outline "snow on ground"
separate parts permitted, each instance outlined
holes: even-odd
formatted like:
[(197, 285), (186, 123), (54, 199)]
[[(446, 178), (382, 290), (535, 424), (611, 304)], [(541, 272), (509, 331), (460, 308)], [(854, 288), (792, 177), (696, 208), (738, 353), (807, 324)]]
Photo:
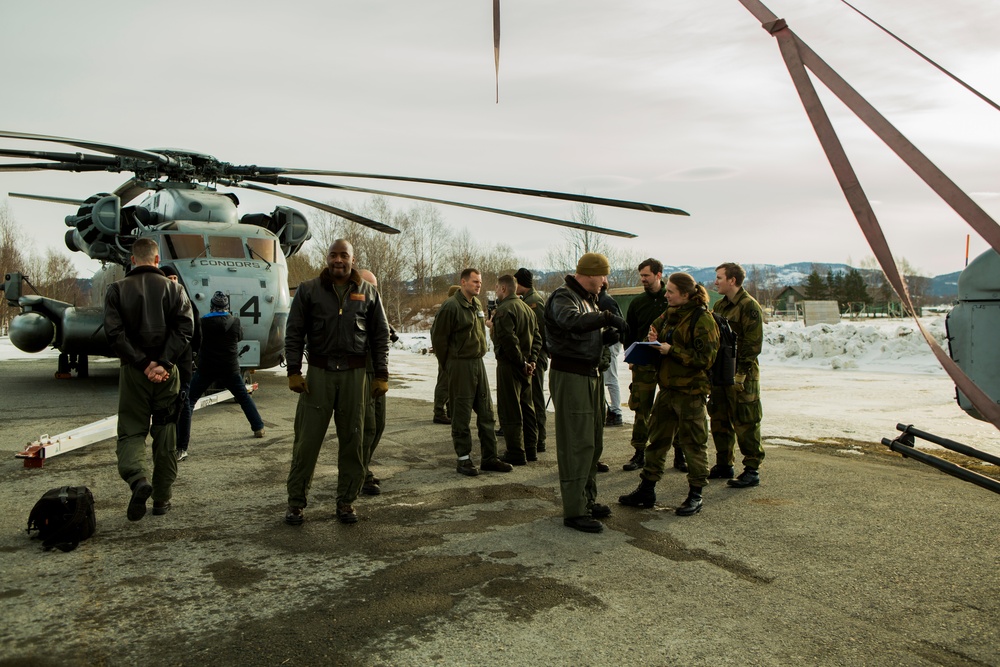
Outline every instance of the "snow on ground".
[[(954, 385), (937, 362), (912, 320), (872, 320), (806, 327), (800, 322), (775, 322), (765, 325), (765, 341), (761, 356), (763, 417), (762, 433), (768, 445), (795, 445), (804, 440), (851, 440), (871, 442), (896, 437), (895, 423), (912, 424), (921, 429), (1000, 455), (1000, 439), (994, 426), (970, 418), (956, 405)], [(390, 351), (390, 371), (394, 380), (393, 395), (432, 402), (437, 372), (437, 358), (431, 353), (429, 332), (403, 333)], [(6, 338), (0, 338), (0, 359), (22, 359), (58, 356), (53, 349), (33, 356), (16, 350)], [(922, 319), (924, 326), (944, 345), (944, 317), (936, 316)], [(619, 359), (619, 376), (622, 401), (627, 402), (630, 373), (624, 361)], [(495, 377), (495, 359), (491, 350), (484, 360), (491, 378)], [(625, 407), (622, 412), (627, 424), (632, 422), (632, 413)], [(284, 375), (284, 368), (274, 368), (271, 372)]]

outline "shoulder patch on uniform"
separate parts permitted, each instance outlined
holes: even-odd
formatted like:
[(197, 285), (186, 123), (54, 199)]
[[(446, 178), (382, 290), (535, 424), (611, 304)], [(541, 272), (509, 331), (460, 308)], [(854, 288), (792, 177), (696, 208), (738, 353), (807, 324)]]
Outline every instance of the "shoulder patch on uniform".
[(759, 319), (759, 313), (757, 309), (750, 308), (749, 313), (749, 317), (751, 320), (755, 320)]
[(695, 338), (693, 345), (694, 349), (699, 352), (703, 350), (705, 346), (705, 342), (702, 338), (698, 337), (699, 338)]
[(350, 296), (350, 300), (355, 301), (366, 301), (366, 295), (362, 293), (351, 293)]

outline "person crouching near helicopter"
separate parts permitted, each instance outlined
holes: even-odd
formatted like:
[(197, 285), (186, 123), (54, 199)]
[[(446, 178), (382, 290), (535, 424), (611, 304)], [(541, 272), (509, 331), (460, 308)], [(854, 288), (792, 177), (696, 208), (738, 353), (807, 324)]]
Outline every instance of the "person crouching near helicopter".
[[(229, 296), (217, 290), (210, 301), (210, 312), (201, 318), (201, 344), (198, 356), (198, 364), (193, 376), (188, 397), (188, 404), (191, 409), (210, 387), (215, 384), (231, 392), (245, 414), (255, 438), (263, 438), (265, 434), (263, 421), (252, 398), (247, 391), (239, 363), (239, 343), (243, 338), (240, 320), (231, 314)], [(187, 451), (178, 445), (178, 461), (186, 458)]]
[(646, 449), (644, 466), (640, 474), (640, 484), (636, 490), (619, 498), (619, 503), (627, 506), (649, 508), (655, 504), (655, 485), (662, 477), (667, 454), (672, 444), (682, 450), (688, 467), (689, 494), (676, 512), (679, 516), (690, 516), (700, 511), (703, 503), (702, 490), (707, 485), (709, 473), (707, 447), (708, 440), (707, 411), (706, 407), (711, 388), (708, 372), (713, 363), (719, 347), (718, 327), (707, 308), (709, 300), (706, 290), (687, 273), (673, 273), (666, 284), (667, 311), (651, 324), (647, 337), (650, 342), (659, 342), (659, 351), (662, 356), (657, 378), (660, 391), (655, 400), (651, 414), (649, 433), (650, 442)]
[[(378, 291), (353, 269), (353, 247), (347, 240), (337, 239), (328, 249), (326, 268), (318, 276), (299, 285), (292, 302), (286, 327), (285, 344), (289, 389), (300, 394), (295, 417), (292, 457), (287, 483), (288, 505), (284, 520), (288, 525), (301, 525), (304, 519), (303, 511), (320, 450), (331, 419), (335, 420), (338, 442), (337, 518), (342, 524), (359, 521), (352, 504), (357, 498), (365, 478), (363, 438), (367, 396), (384, 396), (388, 390), (389, 326)], [(369, 388), (366, 371), (369, 352), (372, 360), (373, 379)], [(306, 378), (301, 375), (304, 355), (308, 358), (309, 369)]]
[[(137, 521), (145, 517), (147, 500), (153, 496), (153, 515), (164, 515), (170, 508), (172, 485), (177, 476), (176, 445), (176, 428), (180, 379), (176, 366), (193, 334), (194, 323), (190, 301), (180, 285), (167, 279), (158, 267), (160, 257), (157, 243), (149, 238), (138, 238), (132, 248), (132, 268), (124, 278), (111, 284), (105, 295), (104, 326), (108, 342), (120, 360), (117, 447), (118, 472), (133, 490), (126, 513), (129, 521)], [(148, 434), (152, 435), (153, 474), (148, 474), (145, 457), (145, 441)]]

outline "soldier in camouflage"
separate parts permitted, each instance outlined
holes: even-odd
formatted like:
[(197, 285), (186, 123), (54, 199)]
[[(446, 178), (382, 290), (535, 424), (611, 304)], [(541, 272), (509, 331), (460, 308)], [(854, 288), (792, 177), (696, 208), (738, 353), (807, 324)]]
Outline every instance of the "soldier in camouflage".
[[(724, 297), (713, 306), (713, 311), (726, 318), (737, 337), (737, 357), (735, 385), (727, 387), (713, 386), (708, 408), (711, 421), (711, 431), (716, 450), (716, 463), (710, 471), (710, 478), (727, 478), (729, 487), (744, 488), (759, 485), (758, 469), (765, 456), (761, 441), (760, 424), (762, 417), (758, 357), (762, 349), (763, 335), (763, 318), (761, 306), (742, 286), (746, 273), (740, 265), (735, 263), (724, 263), (716, 268), (715, 290)], [(743, 455), (744, 471), (734, 480), (734, 447), (737, 443)]]
[(630, 494), (619, 497), (619, 503), (628, 506), (650, 508), (655, 502), (655, 484), (662, 478), (667, 453), (672, 445), (683, 450), (688, 467), (689, 494), (675, 513), (682, 516), (694, 515), (703, 507), (702, 490), (707, 485), (709, 473), (707, 451), (708, 434), (706, 404), (711, 389), (708, 371), (713, 363), (719, 347), (718, 327), (707, 309), (708, 297), (706, 290), (687, 273), (673, 273), (667, 282), (666, 293), (670, 309), (651, 324), (647, 337), (650, 342), (659, 342), (662, 359), (657, 378), (660, 391), (655, 400), (650, 421), (650, 443), (646, 449), (645, 461), (638, 488)]

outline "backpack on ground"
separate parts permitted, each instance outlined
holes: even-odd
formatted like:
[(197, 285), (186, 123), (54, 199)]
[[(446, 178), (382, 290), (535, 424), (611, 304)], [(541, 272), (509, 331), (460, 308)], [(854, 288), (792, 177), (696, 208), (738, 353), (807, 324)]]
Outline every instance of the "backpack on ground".
[[(712, 367), (707, 370), (712, 386), (733, 386), (735, 382), (737, 354), (737, 336), (726, 318), (712, 311), (707, 310), (714, 318), (719, 331), (720, 346)], [(692, 318), (691, 335), (693, 339), (698, 317)]]
[(29, 514), (27, 532), (38, 531), (36, 538), (43, 540), (43, 547), (46, 551), (56, 547), (65, 553), (75, 549), (79, 543), (93, 535), (96, 529), (96, 521), (94, 509), (94, 499), (90, 490), (84, 486), (75, 487), (64, 486), (48, 490), (36, 503)]

